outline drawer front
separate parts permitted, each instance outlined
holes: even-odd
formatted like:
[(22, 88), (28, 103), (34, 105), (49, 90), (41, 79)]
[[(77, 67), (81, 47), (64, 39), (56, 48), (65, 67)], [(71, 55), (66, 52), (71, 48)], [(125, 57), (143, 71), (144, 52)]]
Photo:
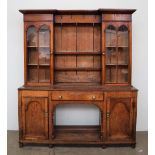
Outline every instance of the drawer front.
[(83, 92), (79, 91), (81, 92), (76, 91), (70, 92), (72, 91), (55, 91), (53, 92), (52, 93), (52, 100), (78, 100), (76, 101), (81, 100), (103, 100), (103, 93), (101, 92)]

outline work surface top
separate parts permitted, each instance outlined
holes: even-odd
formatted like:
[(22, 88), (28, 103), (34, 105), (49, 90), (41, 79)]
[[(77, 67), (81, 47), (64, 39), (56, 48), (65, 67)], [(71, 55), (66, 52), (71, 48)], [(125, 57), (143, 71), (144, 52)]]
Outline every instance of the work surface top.
[(132, 86), (109, 86), (93, 85), (86, 85), (88, 86), (84, 85), (83, 86), (81, 85), (61, 85), (57, 84), (59, 85), (47, 86), (23, 86), (18, 89), (21, 90), (72, 90), (77, 91), (75, 90), (79, 91), (77, 90), (82, 91), (82, 90), (87, 91), (94, 91), (92, 90), (97, 91), (137, 91), (139, 90)]

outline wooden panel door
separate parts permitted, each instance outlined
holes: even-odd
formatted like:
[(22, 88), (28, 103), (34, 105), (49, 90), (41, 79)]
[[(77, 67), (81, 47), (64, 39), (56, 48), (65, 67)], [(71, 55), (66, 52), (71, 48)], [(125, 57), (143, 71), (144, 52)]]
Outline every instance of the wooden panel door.
[[(53, 24), (50, 22), (26, 22), (25, 25), (25, 29), (24, 33), (25, 37), (25, 78), (25, 84), (34, 86), (35, 85), (49, 85), (53, 80), (53, 76), (51, 72), (50, 73), (50, 68), (54, 68), (52, 66), (53, 62), (51, 64), (51, 61), (53, 61), (53, 37)], [(51, 54), (51, 58), (50, 56)]]
[(104, 34), (105, 46), (104, 48), (105, 52), (105, 72), (104, 76), (105, 80), (105, 84), (114, 85), (112, 84), (127, 85), (131, 83), (131, 66), (131, 46), (130, 48), (131, 43), (130, 36), (131, 38), (130, 27), (130, 23), (124, 22), (117, 22), (111, 23), (109, 22), (104, 24), (105, 36)]
[(120, 97), (119, 94), (115, 93), (117, 95), (108, 97), (106, 101), (107, 111), (106, 117), (107, 133), (107, 141), (112, 142), (118, 142), (134, 140), (135, 138), (134, 134), (135, 132), (135, 123), (134, 123), (136, 115), (136, 104), (134, 104), (134, 98), (133, 98), (129, 96), (128, 97), (124, 95), (124, 97), (123, 98), (123, 93)]
[(48, 98), (40, 97), (23, 97), (22, 100), (22, 114), (23, 132), (23, 139), (26, 140), (37, 140), (48, 139)]

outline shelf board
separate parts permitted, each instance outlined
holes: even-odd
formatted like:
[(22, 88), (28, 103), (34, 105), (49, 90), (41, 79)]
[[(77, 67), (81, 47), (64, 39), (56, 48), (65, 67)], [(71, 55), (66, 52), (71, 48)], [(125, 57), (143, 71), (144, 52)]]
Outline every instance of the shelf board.
[(82, 67), (84, 68), (55, 68), (56, 71), (100, 71), (102, 69), (100, 68), (90, 68), (84, 67), (86, 68)]
[(26, 64), (29, 66), (50, 66), (50, 64)]
[(128, 48), (130, 46), (118, 46), (118, 48)]
[(101, 142), (100, 133), (100, 126), (55, 126), (54, 129), (55, 133), (53, 141), (58, 142), (60, 142), (65, 141), (69, 143), (70, 141), (70, 143), (87, 142)]
[(118, 46), (106, 46), (106, 48), (116, 48)]
[(38, 46), (27, 46), (27, 48), (38, 48)]
[(50, 64), (39, 64), (39, 66), (50, 66)]
[(55, 55), (99, 55), (103, 53), (100, 52), (55, 52)]
[(128, 64), (106, 64), (106, 66), (128, 66)]
[(121, 48), (128, 48), (130, 46), (106, 46), (106, 48), (118, 48), (116, 47)]
[(50, 48), (50, 46), (39, 46), (39, 48)]
[(29, 48), (39, 48), (37, 47), (42, 48), (50, 48), (50, 46), (26, 46)]
[(37, 66), (39, 64), (26, 64), (29, 66)]

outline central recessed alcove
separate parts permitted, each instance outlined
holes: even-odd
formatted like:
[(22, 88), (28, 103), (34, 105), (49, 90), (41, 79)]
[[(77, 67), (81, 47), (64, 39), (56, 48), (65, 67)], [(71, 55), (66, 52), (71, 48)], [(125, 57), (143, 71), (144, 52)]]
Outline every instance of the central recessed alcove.
[(99, 125), (100, 123), (100, 112), (99, 108), (95, 105), (91, 104), (61, 104), (57, 105), (55, 113), (55, 125)]
[(101, 116), (100, 109), (94, 104), (77, 104), (73, 103), (75, 104), (58, 104), (55, 109), (54, 116), (55, 116), (54, 123), (54, 140), (57, 141), (62, 141), (64, 140), (69, 143), (72, 142), (73, 139), (76, 139), (76, 144), (79, 140), (79, 142), (83, 141), (83, 143), (90, 141), (90, 143), (95, 141), (96, 142), (100, 142), (101, 136)]

